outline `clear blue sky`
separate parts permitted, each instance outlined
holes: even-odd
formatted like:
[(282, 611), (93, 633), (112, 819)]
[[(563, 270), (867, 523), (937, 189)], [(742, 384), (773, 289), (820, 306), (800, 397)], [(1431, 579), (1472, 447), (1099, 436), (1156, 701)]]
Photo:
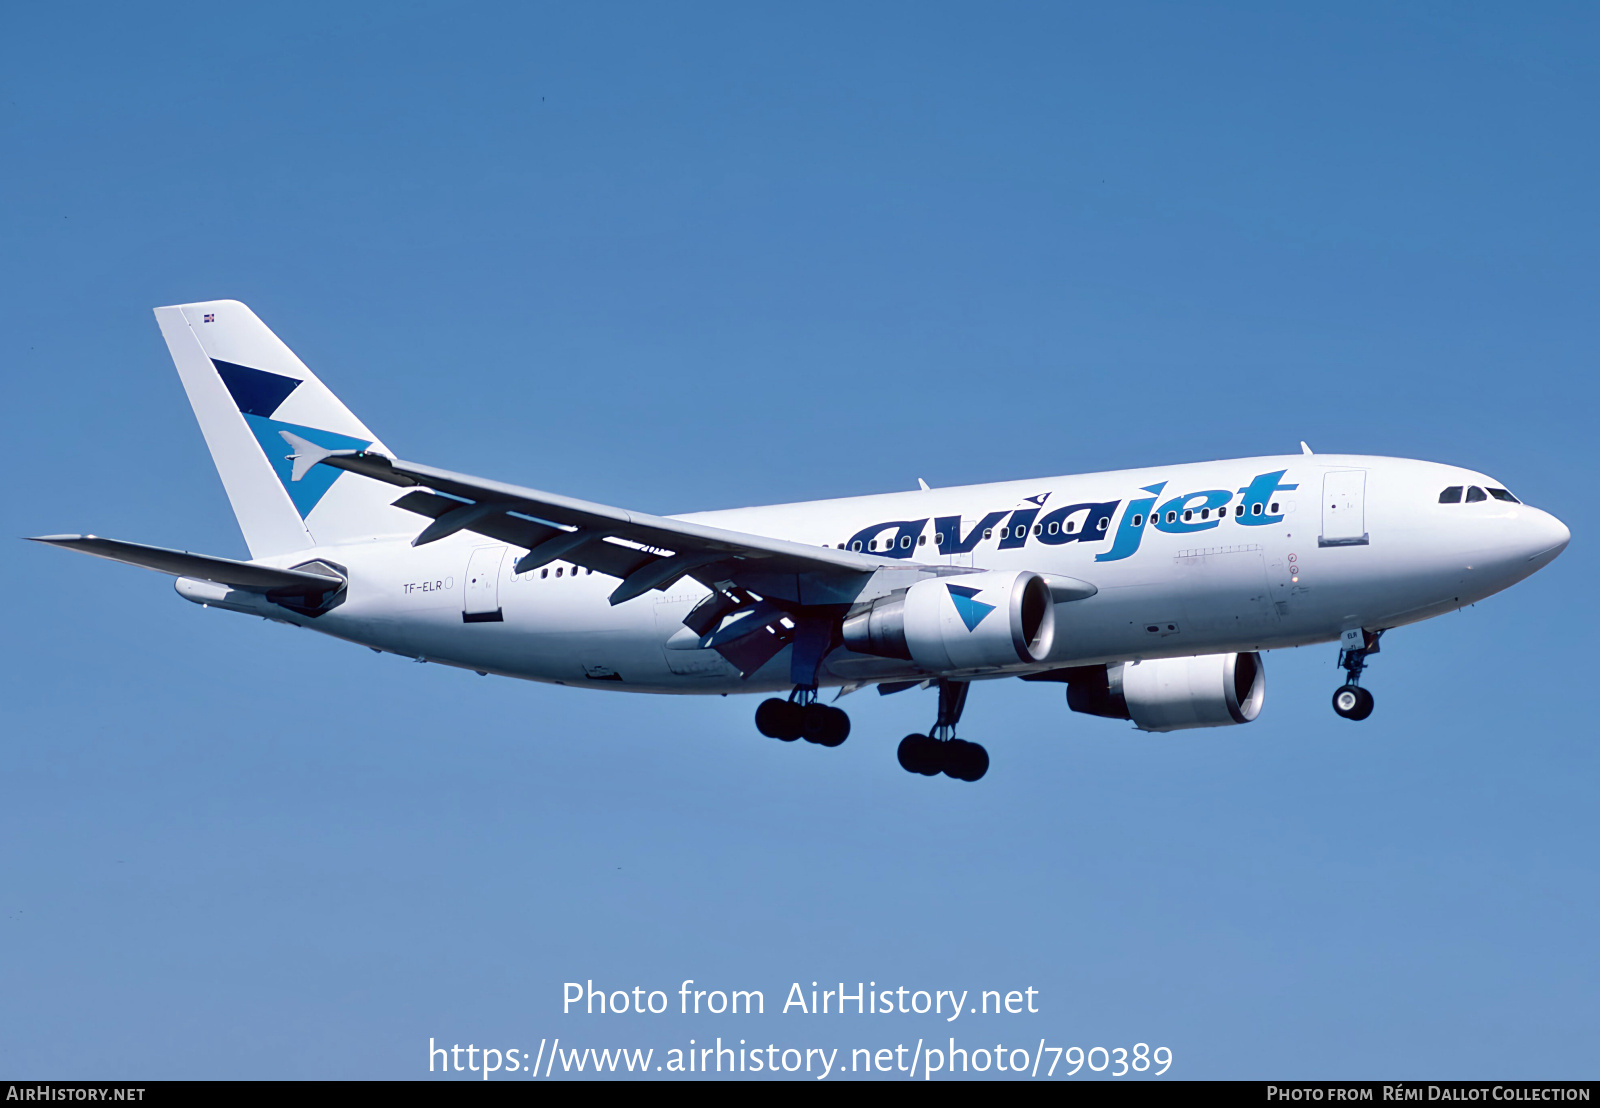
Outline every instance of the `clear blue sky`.
[[(1024, 1043), (1169, 1045), (1180, 1076), (1595, 1076), (1600, 1005), (1594, 554), (1597, 289), (1596, 10), (1592, 5), (916, 5), (768, 6), (17, 7), (0, 42), (0, 350), (8, 412), (7, 603), (0, 689), (0, 1072), (16, 1077), (415, 1076), (428, 1038), (531, 1049), (541, 1036), (663, 1048), (722, 1035), (798, 1045), (881, 1046), (949, 1033)], [(15, 535), (84, 531), (241, 557), (245, 551), (149, 308), (220, 296), (245, 300), (398, 452), (421, 461), (651, 511), (667, 512), (1298, 449), (1396, 454), (1479, 467), (1570, 524), (1572, 548), (1544, 573), (1473, 609), (1390, 634), (1370, 673), (1378, 712), (1358, 727), (1333, 716), (1334, 646), (1270, 655), (1268, 706), (1253, 726), (1160, 738), (1067, 711), (1059, 687), (993, 682), (974, 689), (964, 728), (995, 760), (980, 786), (910, 777), (895, 765), (894, 742), (931, 722), (931, 694), (848, 697), (856, 731), (837, 751), (760, 739), (750, 699), (643, 698), (480, 678), (183, 603), (164, 578), (16, 541)], [(853, 1021), (561, 1018), (563, 980), (668, 989), (686, 978), (782, 996), (792, 980), (1040, 990), (1041, 1015), (955, 1030), (919, 1017)]]

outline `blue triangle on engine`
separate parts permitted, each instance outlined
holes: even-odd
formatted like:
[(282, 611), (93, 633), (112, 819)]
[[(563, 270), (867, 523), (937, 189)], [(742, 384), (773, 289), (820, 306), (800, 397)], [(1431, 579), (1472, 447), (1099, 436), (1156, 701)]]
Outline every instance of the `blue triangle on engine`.
[(969, 632), (974, 630), (988, 614), (995, 610), (995, 606), (973, 599), (983, 590), (964, 586), (946, 585), (958, 613)]

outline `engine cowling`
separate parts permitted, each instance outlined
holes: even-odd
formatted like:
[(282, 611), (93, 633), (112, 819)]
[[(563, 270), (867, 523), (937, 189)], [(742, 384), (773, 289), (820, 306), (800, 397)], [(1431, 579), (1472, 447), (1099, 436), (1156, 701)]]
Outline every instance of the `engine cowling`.
[(1248, 652), (1148, 660), (1085, 668), (1069, 681), (1067, 699), (1073, 711), (1132, 720), (1140, 730), (1156, 732), (1247, 723), (1258, 717), (1266, 695), (1264, 665), (1259, 654)]
[(935, 672), (996, 668), (1037, 663), (1047, 656), (1053, 643), (1055, 623), (1054, 601), (1048, 583), (1041, 575), (1026, 571), (987, 571), (928, 579), (855, 610), (843, 623), (844, 645), (857, 652), (914, 661), (924, 669)]

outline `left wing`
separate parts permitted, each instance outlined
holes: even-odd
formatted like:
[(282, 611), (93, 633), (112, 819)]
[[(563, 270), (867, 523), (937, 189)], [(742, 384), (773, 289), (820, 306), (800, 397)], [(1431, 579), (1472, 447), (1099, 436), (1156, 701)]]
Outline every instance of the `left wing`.
[(946, 574), (948, 567), (909, 564), (895, 559), (746, 533), (642, 513), (456, 473), (359, 450), (329, 451), (287, 431), (279, 433), (296, 450), (291, 478), (297, 480), (314, 465), (321, 463), (412, 490), (395, 501), (395, 505), (433, 520), (412, 540), (415, 547), (466, 530), (528, 549), (514, 568), (519, 574), (560, 559), (622, 579), (609, 598), (614, 606), (657, 588), (664, 590), (686, 575), (711, 585), (736, 578), (760, 578), (769, 594), (799, 604), (851, 603), (874, 574), (885, 569), (912, 570), (917, 576)]
[[(410, 490), (393, 504), (431, 520), (412, 541), (419, 546), (465, 530), (527, 549), (513, 569), (520, 574), (559, 559), (620, 579), (608, 599), (614, 606), (692, 576), (711, 591), (683, 620), (703, 648), (714, 649), (747, 676), (793, 641), (792, 677), (797, 685), (815, 687), (817, 666), (838, 641), (840, 622), (854, 604), (906, 588), (925, 577), (972, 573), (972, 568), (934, 565), (753, 534), (637, 512), (394, 459), (375, 451), (326, 449), (285, 430), (279, 434), (294, 450), (291, 480), (298, 480), (320, 463)], [(1058, 602), (1094, 594), (1094, 585), (1055, 576), (1049, 583)]]

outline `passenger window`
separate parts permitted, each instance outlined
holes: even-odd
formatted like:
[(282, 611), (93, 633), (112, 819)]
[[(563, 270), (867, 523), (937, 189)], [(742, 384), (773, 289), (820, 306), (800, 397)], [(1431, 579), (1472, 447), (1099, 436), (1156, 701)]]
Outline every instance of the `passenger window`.
[(1043, 532), (1043, 527), (1039, 524), (1035, 524), (1033, 528), (1033, 532), (1035, 536), (1041, 535)]
[(1507, 489), (1491, 487), (1487, 490), (1491, 496), (1497, 500), (1514, 503), (1521, 503)]
[(1467, 503), (1479, 502), (1487, 500), (1485, 492), (1480, 487), (1472, 486), (1467, 489), (1466, 500)]
[(1059, 524), (1053, 520), (1049, 525), (1048, 529), (1048, 533), (1052, 535), (1056, 534), (1058, 532)]
[(1175, 522), (1176, 518), (1176, 514), (1175, 511), (1168, 511), (1166, 514), (1166, 520), (1169, 524)]
[(1142, 514), (1137, 514), (1133, 517), (1132, 526), (1136, 528), (1143, 526), (1144, 520)]
[(549, 570), (547, 566), (546, 568), (541, 569), (540, 574), (541, 579), (548, 578), (549, 574)]
[(925, 535), (923, 535), (918, 537), (918, 545), (921, 546), (926, 545), (927, 540)]
[(1109, 526), (1109, 517), (1101, 517), (1098, 523), (1098, 529), (1102, 531), (1108, 530)]
[(945, 542), (945, 536), (942, 532), (935, 535), (935, 541), (937, 545), (942, 547)]
[(1451, 486), (1444, 489), (1439, 496), (1439, 503), (1444, 504), (1456, 504), (1462, 502), (1463, 486)]
[(993, 537), (993, 533), (992, 529), (985, 529), (983, 535), (983, 539), (988, 540)]

